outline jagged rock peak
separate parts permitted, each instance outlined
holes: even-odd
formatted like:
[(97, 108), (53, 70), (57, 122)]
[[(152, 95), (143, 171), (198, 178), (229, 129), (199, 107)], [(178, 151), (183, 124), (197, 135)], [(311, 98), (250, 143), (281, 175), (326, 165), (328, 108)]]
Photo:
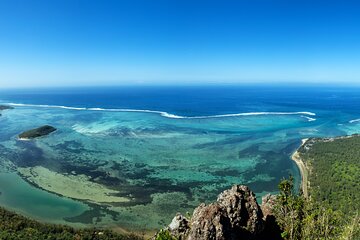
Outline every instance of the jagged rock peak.
[(234, 185), (232, 188), (221, 193), (218, 197), (216, 202), (207, 205), (201, 203), (195, 210), (190, 220), (179, 214), (177, 214), (167, 229), (175, 238), (182, 240), (225, 240), (258, 239), (265, 227), (263, 217), (262, 211), (256, 200), (256, 196), (247, 186), (241, 185)]

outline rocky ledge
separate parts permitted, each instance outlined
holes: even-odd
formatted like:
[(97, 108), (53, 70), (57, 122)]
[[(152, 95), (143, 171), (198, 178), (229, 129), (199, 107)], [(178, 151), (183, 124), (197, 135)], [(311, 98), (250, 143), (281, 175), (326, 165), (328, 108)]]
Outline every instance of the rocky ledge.
[(24, 140), (36, 138), (47, 135), (57, 130), (57, 129), (51, 126), (47, 125), (41, 127), (29, 130), (24, 132), (19, 135), (19, 139), (24, 139)]
[[(186, 240), (220, 240), (263, 239), (281, 239), (280, 231), (276, 224), (271, 210), (274, 204), (276, 196), (268, 195), (263, 198), (264, 212), (257, 203), (255, 194), (246, 186), (242, 185), (234, 185), (231, 189), (223, 192), (218, 196), (217, 201), (208, 205), (202, 204), (195, 209), (191, 218), (189, 219), (180, 214), (176, 215), (168, 227), (160, 232), (160, 234), (166, 232), (175, 239)], [(153, 239), (161, 239), (158, 233)]]

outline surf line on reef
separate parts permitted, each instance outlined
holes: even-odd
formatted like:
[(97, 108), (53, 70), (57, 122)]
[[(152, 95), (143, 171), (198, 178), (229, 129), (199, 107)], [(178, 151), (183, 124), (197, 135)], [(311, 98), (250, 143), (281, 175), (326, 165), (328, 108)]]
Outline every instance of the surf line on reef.
[[(84, 111), (94, 111), (117, 112), (132, 112), (149, 113), (158, 114), (162, 116), (167, 118), (182, 119), (199, 119), (218, 118), (235, 117), (248, 116), (271, 115), (301, 115), (316, 116), (316, 114), (312, 112), (303, 111), (295, 112), (251, 112), (239, 113), (221, 114), (217, 115), (197, 116), (183, 116), (172, 114), (164, 111), (152, 110), (140, 109), (108, 108), (110, 109), (104, 108), (96, 108), (80, 107), (76, 107), (56, 105), (41, 105), (33, 104), (11, 103), (5, 103), (8, 105), (16, 107), (27, 107), (50, 108), (54, 108), (71, 110)], [(312, 118), (308, 118), (309, 121), (313, 121), (317, 119)]]

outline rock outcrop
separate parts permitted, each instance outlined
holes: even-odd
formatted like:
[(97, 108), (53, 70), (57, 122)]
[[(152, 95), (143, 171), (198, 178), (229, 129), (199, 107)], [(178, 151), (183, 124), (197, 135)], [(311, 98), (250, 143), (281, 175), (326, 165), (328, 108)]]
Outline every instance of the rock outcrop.
[(282, 232), (280, 228), (276, 222), (276, 219), (274, 215), (274, 208), (276, 204), (277, 195), (272, 195), (268, 194), (261, 198), (263, 199), (262, 200), (261, 209), (262, 209), (264, 224), (265, 224), (265, 228), (260, 239), (278, 240), (282, 240), (281, 233)]
[(185, 239), (185, 237), (188, 233), (190, 228), (190, 224), (189, 220), (182, 215), (178, 213), (173, 219), (169, 226), (168, 227), (169, 232), (170, 230), (171, 235), (176, 236), (181, 239)]
[[(266, 227), (266, 220), (261, 209), (256, 200), (256, 196), (247, 186), (241, 185), (234, 185), (232, 188), (223, 192), (218, 196), (217, 201), (208, 205), (202, 204), (195, 209), (190, 220), (178, 213), (167, 228), (171, 235), (177, 239), (186, 240), (216, 240), (267, 239), (264, 235), (264, 231)], [(266, 211), (270, 213), (270, 204)]]
[(263, 197), (262, 198), (262, 202), (261, 206), (262, 212), (264, 216), (264, 220), (265, 220), (269, 217), (273, 216), (273, 209), (275, 205), (277, 196), (275, 195), (268, 194)]

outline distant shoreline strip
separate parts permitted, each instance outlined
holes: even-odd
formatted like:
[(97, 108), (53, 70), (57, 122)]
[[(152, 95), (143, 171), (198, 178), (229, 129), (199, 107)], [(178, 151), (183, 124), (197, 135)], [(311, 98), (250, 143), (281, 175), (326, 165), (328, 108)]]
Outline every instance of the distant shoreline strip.
[(308, 196), (308, 174), (309, 176), (308, 170), (304, 162), (300, 156), (299, 149), (303, 146), (305, 145), (308, 140), (308, 138), (304, 138), (306, 139), (302, 139), (302, 142), (299, 148), (291, 155), (291, 159), (295, 162), (300, 172), (301, 176), (301, 186), (302, 192), (305, 198), (309, 197)]
[[(55, 108), (72, 110), (85, 111), (95, 111), (118, 112), (132, 112), (151, 113), (158, 114), (164, 117), (178, 119), (197, 119), (220, 118), (231, 117), (248, 116), (271, 115), (301, 115), (316, 116), (316, 114), (311, 112), (305, 112), (307, 111), (301, 112), (252, 112), (244, 113), (222, 114), (218, 115), (200, 116), (181, 116), (173, 114), (163, 111), (152, 110), (132, 109), (116, 109), (94, 108), (74, 107), (55, 105), (40, 105), (32, 104), (10, 103), (6, 103), (7, 105), (21, 107), (28, 107), (51, 108)], [(314, 121), (317, 119), (304, 116), (301, 116), (308, 119), (308, 121)]]

